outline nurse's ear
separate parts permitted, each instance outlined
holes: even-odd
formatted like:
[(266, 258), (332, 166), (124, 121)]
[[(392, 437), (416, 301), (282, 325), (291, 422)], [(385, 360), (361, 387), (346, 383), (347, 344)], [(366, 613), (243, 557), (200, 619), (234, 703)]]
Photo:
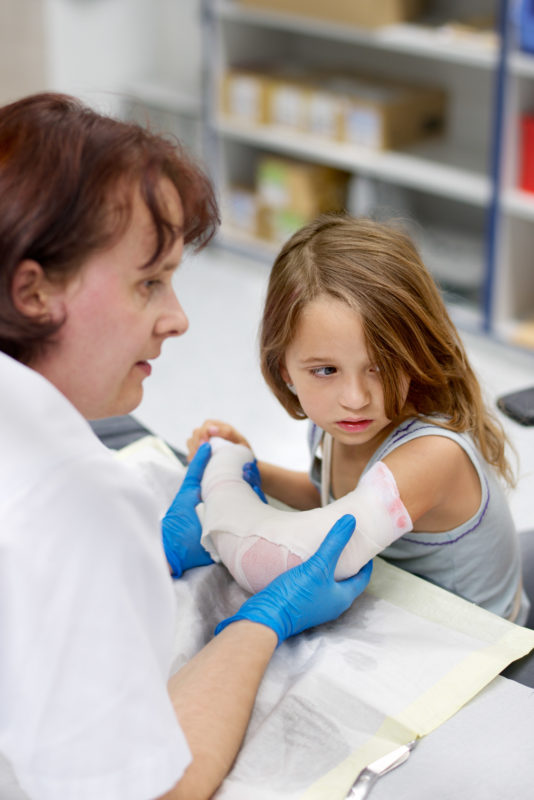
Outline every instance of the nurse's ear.
[(35, 320), (39, 319), (43, 320), (47, 319), (54, 320), (61, 312), (58, 307), (57, 289), (49, 280), (39, 263), (30, 259), (25, 259), (17, 266), (12, 283), (12, 301), (17, 310), (25, 316)]

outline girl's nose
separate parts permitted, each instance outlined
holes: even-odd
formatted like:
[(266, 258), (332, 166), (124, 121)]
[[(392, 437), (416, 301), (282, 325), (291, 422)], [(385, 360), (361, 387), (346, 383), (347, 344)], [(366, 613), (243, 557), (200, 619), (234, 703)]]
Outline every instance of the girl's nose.
[(155, 335), (165, 338), (173, 336), (179, 336), (185, 333), (189, 326), (189, 322), (185, 313), (174, 292), (165, 308), (159, 316), (155, 326)]
[(364, 380), (356, 376), (351, 376), (345, 378), (339, 400), (341, 405), (345, 408), (355, 410), (361, 409), (367, 405), (369, 401), (369, 393)]

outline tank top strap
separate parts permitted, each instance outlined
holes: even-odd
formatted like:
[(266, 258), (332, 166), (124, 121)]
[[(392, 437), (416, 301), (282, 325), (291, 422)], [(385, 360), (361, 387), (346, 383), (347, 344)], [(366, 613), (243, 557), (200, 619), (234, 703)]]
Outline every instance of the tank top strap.
[(451, 439), (464, 449), (477, 470), (480, 474), (481, 469), (480, 458), (477, 450), (467, 434), (455, 432), (441, 426), (438, 419), (435, 423), (415, 418), (408, 418), (395, 428), (376, 450), (365, 467), (364, 473), (377, 462), (383, 459), (400, 446), (412, 440), (426, 436), (440, 436)]

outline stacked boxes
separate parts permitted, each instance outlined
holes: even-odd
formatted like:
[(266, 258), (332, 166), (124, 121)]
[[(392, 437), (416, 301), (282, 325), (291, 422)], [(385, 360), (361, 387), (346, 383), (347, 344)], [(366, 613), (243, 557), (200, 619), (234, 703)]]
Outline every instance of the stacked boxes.
[(344, 209), (348, 178), (347, 174), (323, 165), (313, 164), (272, 156), (264, 156), (259, 162), (256, 179), (256, 188), (258, 203), (258, 235), (262, 238), (281, 244), (298, 229), (324, 211)]
[(315, 164), (274, 156), (264, 156), (259, 159), (256, 172), (255, 187), (247, 189), (241, 186), (235, 186), (230, 189), (227, 205), (228, 220), (234, 226), (253, 236), (257, 236), (276, 245), (282, 244), (298, 229), (324, 211), (333, 211), (345, 208), (347, 187), (349, 178), (348, 174), (323, 165)]
[(224, 76), (221, 87), (221, 108), (223, 113), (244, 124), (260, 125), (269, 123), (268, 99), (269, 95), (269, 76), (248, 68), (236, 68), (231, 70)]
[(336, 74), (320, 74), (303, 77), (292, 70), (282, 72), (275, 70), (263, 71), (233, 67), (223, 79), (221, 95), (221, 108), (223, 115), (242, 124), (265, 125), (311, 135), (338, 142), (343, 142), (374, 149), (386, 149), (403, 147), (442, 130), (445, 124), (446, 102), (445, 92), (439, 88), (409, 85), (363, 76)]

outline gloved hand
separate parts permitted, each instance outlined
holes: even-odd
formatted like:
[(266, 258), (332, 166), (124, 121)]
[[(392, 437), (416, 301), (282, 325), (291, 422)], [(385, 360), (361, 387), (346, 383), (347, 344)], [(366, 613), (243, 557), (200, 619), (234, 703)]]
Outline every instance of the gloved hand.
[(267, 500), (261, 486), (261, 476), (257, 464), (257, 460), (255, 459), (251, 462), (246, 462), (243, 466), (242, 472), (243, 478), (251, 487), (253, 490), (262, 501), (267, 504)]
[(216, 635), (229, 624), (237, 620), (246, 619), (266, 625), (276, 632), (279, 642), (306, 629), (336, 618), (347, 609), (368, 584), (372, 569), (372, 561), (368, 562), (357, 574), (343, 581), (335, 581), (334, 573), (339, 557), (355, 528), (355, 518), (348, 514), (341, 517), (334, 525), (314, 555), (303, 563), (281, 574), (262, 590), (247, 600), (235, 615), (219, 623), (215, 631)]
[(171, 568), (173, 577), (180, 577), (185, 570), (198, 566), (208, 565), (214, 561), (200, 543), (202, 528), (195, 509), (201, 500), (201, 490), (200, 483), (207, 463), (211, 455), (211, 446), (208, 442), (199, 447), (186, 472), (183, 482), (176, 496), (162, 521), (162, 530), (163, 544), (167, 560)]

